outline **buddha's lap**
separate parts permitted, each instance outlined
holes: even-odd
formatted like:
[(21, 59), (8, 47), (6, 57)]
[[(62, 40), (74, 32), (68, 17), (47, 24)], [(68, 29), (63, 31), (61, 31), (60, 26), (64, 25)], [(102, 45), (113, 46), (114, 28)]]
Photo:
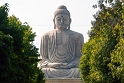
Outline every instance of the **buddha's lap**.
[(50, 68), (42, 68), (43, 73), (44, 72), (46, 79), (48, 76), (48, 78), (61, 77), (65, 77), (69, 78), (76, 77), (76, 78), (80, 76), (78, 69), (78, 68), (62, 69), (58, 69)]

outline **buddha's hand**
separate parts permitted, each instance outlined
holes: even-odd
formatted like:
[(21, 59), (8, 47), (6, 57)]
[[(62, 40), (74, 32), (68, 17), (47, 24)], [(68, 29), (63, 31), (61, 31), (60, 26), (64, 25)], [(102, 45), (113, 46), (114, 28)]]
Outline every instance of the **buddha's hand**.
[(47, 66), (46, 67), (59, 69), (68, 69), (74, 67), (74, 64), (70, 63), (69, 64), (67, 63), (47, 63)]
[(48, 67), (53, 68), (60, 68), (61, 65), (63, 65), (63, 63), (48, 63)]
[(60, 68), (65, 69), (73, 68), (74, 66), (74, 64), (70, 63), (69, 64), (67, 63), (62, 65), (61, 64)]

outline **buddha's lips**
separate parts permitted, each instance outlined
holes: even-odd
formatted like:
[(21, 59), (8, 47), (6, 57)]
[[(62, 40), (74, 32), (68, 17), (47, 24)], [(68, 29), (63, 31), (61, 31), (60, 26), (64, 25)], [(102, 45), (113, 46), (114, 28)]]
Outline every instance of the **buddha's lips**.
[(58, 25), (61, 26), (66, 26), (68, 25), (60, 24)]

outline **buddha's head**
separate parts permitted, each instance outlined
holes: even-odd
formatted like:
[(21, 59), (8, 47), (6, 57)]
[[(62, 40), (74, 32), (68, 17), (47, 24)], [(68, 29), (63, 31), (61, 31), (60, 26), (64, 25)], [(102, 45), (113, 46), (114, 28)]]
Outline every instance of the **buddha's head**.
[(53, 18), (54, 26), (55, 30), (57, 28), (61, 30), (66, 29), (70, 29), (71, 18), (70, 17), (70, 13), (67, 9), (66, 6), (62, 5), (58, 7), (54, 14), (54, 20)]

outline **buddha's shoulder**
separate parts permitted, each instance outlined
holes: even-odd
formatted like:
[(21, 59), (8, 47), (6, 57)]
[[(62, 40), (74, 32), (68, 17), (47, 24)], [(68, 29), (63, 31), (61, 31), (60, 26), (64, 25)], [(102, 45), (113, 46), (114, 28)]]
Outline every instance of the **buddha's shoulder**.
[(69, 33), (76, 37), (80, 37), (81, 38), (82, 37), (83, 39), (83, 34), (80, 33), (75, 31), (70, 30)]
[(49, 31), (43, 34), (42, 36), (53, 35), (56, 31), (57, 30), (52, 30), (50, 31)]

